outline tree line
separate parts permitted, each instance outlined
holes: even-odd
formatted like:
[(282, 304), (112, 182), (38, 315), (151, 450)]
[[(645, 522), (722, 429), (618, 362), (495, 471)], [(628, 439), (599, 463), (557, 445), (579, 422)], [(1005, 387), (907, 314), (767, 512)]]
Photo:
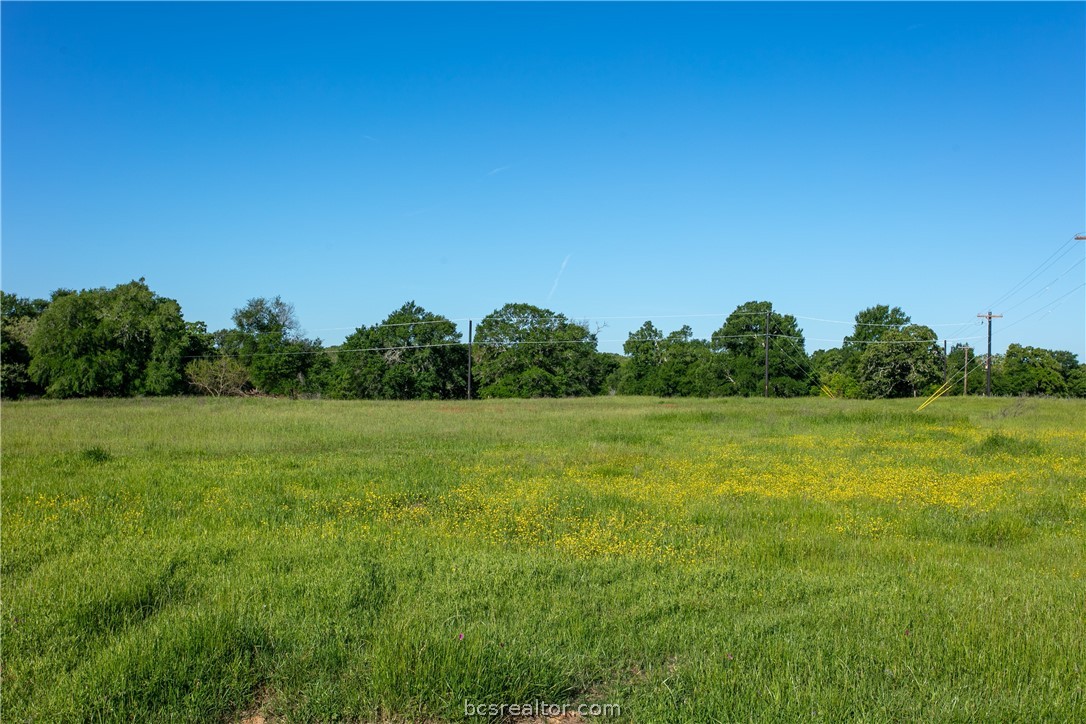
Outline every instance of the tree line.
[[(250, 299), (233, 313), (231, 328), (209, 332), (204, 322), (185, 322), (179, 303), (154, 293), (142, 279), (108, 289), (56, 290), (48, 300), (24, 298), (0, 291), (0, 393), (5, 398), (44, 396), (53, 398), (182, 394), (316, 396), (344, 399), (459, 399), (471, 397), (561, 397), (615, 394), (666, 396), (794, 396), (821, 395), (856, 398), (924, 397), (950, 381), (952, 394), (983, 394), (986, 359), (959, 345), (945, 353), (931, 328), (914, 323), (900, 308), (877, 304), (856, 314), (854, 331), (836, 348), (806, 354), (804, 335), (794, 316), (777, 312), (767, 300), (741, 303), (708, 339), (696, 339), (688, 326), (666, 333), (648, 320), (627, 338), (621, 355), (600, 352), (589, 324), (525, 303), (508, 303), (485, 317), (474, 330), (471, 348), (454, 322), (408, 301), (378, 324), (357, 328), (341, 345), (329, 346), (304, 336), (292, 306), (278, 297)], [(1072, 353), (1013, 344), (990, 361), (993, 395), (1031, 394), (1086, 397), (1086, 367)]]

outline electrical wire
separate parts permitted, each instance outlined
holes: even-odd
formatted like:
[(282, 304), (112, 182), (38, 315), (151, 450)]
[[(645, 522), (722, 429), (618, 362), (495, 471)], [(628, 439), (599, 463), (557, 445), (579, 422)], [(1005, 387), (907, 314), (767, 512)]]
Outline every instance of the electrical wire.
[(1042, 312), (1047, 312), (1057, 307), (1062, 300), (1067, 297), (1086, 286), (1085, 282), (1075, 287), (1066, 293), (1055, 299), (1047, 305), (1036, 310), (1010, 323), (1003, 325), (999, 328), (999, 333), (1002, 334), (1007, 330), (1025, 321), (1035, 315)]
[[(337, 353), (374, 352), (398, 351), (463, 346), (468, 346), (469, 342), (459, 341), (409, 345), (394, 345), (390, 346), (353, 348), (349, 347), (332, 347), (309, 350), (303, 350), (268, 352), (255, 352), (213, 353), (201, 355), (184, 355), (181, 359), (212, 359), (222, 357), (238, 358), (307, 355), (319, 354), (323, 351), (333, 351)], [(470, 345), (479, 347), (498, 347), (509, 348), (524, 345), (539, 345), (590, 344), (646, 341), (667, 342), (666, 338), (652, 338), (630, 339), (625, 340), (617, 339), (593, 340), (587, 339), (561, 340), (552, 339), (544, 340), (524, 340), (508, 343), (475, 339)], [(893, 340), (887, 341), (873, 340), (857, 343), (861, 344), (910, 345), (939, 343), (939, 339), (923, 339), (921, 340)], [(767, 335), (758, 333), (743, 335), (732, 335), (721, 337), (711, 337), (713, 341), (728, 339), (745, 339), (764, 340)], [(803, 340), (807, 341), (804, 337), (776, 334), (769, 334), (770, 339)], [(983, 337), (970, 337), (958, 339), (979, 339)], [(814, 341), (836, 341), (834, 340), (810, 340)]]
[[(721, 317), (726, 319), (738, 316), (761, 317), (766, 315), (766, 311), (734, 312), (728, 313), (706, 313), (671, 315), (606, 315), (583, 318), (561, 314), (540, 317), (529, 315), (507, 317), (494, 313), (480, 316), (483, 321), (493, 318), (512, 323), (548, 321), (564, 321), (577, 325), (580, 318), (589, 321), (642, 319), (649, 316), (648, 323), (655, 319)], [(1073, 235), (1023, 279), (990, 304), (989, 308), (1011, 297), (1064, 257), (1075, 247)], [(627, 339), (533, 340), (524, 340), (509, 344), (475, 340), (473, 345), (507, 347), (527, 344), (540, 345), (622, 343), (648, 341), (667, 342), (666, 338), (637, 338), (631, 335)], [(332, 331), (350, 329), (365, 331), (387, 328), (409, 327), (470, 321), (476, 318), (461, 317), (378, 324), (367, 327), (345, 327), (323, 328), (314, 331)], [(837, 339), (807, 337), (776, 334), (752, 333), (740, 335), (711, 335), (707, 341), (710, 345), (723, 340), (777, 338), (788, 339), (800, 350), (797, 340), (836, 343)], [(338, 353), (387, 352), (458, 346), (468, 344), (461, 341), (412, 345), (354, 348), (332, 348)], [(186, 355), (183, 359), (214, 358), (224, 356), (262, 357), (317, 354), (320, 350), (303, 350), (228, 354)], [(800, 320), (868, 327), (900, 328), (904, 325), (884, 323), (870, 323), (796, 315), (784, 315)], [(1040, 313), (1051, 311), (1065, 298), (1086, 285), (1080, 284), (1051, 303), (1001, 327), (1000, 333)], [(972, 323), (947, 322), (922, 325), (930, 328), (959, 326), (946, 340), (957, 342), (984, 339), (983, 335), (955, 336)], [(848, 344), (867, 345), (936, 344), (938, 339), (924, 340), (849, 340)], [(1086, 259), (1080, 259), (1061, 273), (1044, 288), (1023, 299), (1008, 309), (1012, 310), (1043, 293)]]
[[(351, 329), (361, 332), (380, 329), (454, 323), (473, 320), (480, 317), (460, 317), (395, 323), (383, 323), (367, 326), (318, 328), (310, 332), (335, 331)], [(601, 320), (615, 320), (644, 319), (646, 315), (578, 317), (580, 316), (556, 315), (541, 317), (523, 315), (506, 319), (499, 315), (499, 320), (517, 323), (559, 320), (579, 324), (576, 320), (582, 319), (586, 322)], [(720, 317), (727, 318), (737, 316), (764, 317), (766, 312), (734, 312), (728, 313), (665, 315), (649, 315), (648, 323), (655, 319)], [(784, 315), (800, 320), (868, 327), (900, 328), (905, 325), (882, 323), (863, 323), (845, 320), (838, 320), (798, 315)], [(959, 325), (959, 329), (971, 323), (946, 322), (922, 325), (929, 327), (945, 327)], [(749, 335), (718, 336), (714, 334), (710, 336), (709, 341), (745, 338)], [(631, 341), (647, 341), (627, 338), (598, 340), (599, 343), (613, 343)], [(833, 343), (840, 342), (835, 338), (816, 338), (806, 337), (806, 341), (828, 342)], [(890, 343), (877, 340), (868, 341), (850, 341), (849, 344), (871, 344)], [(979, 339), (975, 337), (947, 337), (950, 341)], [(755, 333), (749, 336), (764, 338), (764, 333)], [(494, 314), (481, 316), (484, 322)], [(304, 354), (302, 353), (281, 353), (285, 354)], [(797, 336), (793, 339), (805, 339)]]
[[(949, 379), (918, 407), (916, 412), (920, 412), (937, 400), (945, 395), (956, 386), (958, 382), (967, 377), (971, 368), (974, 371), (982, 368), (981, 357), (977, 356), (972, 361), (973, 367), (969, 368), (970, 361), (967, 359), (960, 370), (956, 372), (954, 377)], [(963, 395), (966, 394), (963, 387)]]
[(1031, 272), (1021, 281), (1015, 285), (1007, 292), (986, 306), (990, 310), (1000, 303), (1013, 296), (1018, 290), (1026, 285), (1042, 272), (1068, 253), (1076, 246), (1074, 243), (1077, 235), (1073, 235), (1062, 244), (1047, 258), (1035, 269)]
[[(988, 310), (992, 310), (999, 304), (1011, 298), (1020, 290), (1026, 286), (1044, 271), (1072, 250), (1075, 246), (1077, 233), (1061, 244), (1043, 261), (1020, 281), (1003, 294), (985, 306)], [(952, 332), (951, 335), (958, 335), (970, 326), (983, 323), (980, 319), (976, 321), (964, 323)], [(1003, 325), (1003, 329), (1011, 325)]]
[[(912, 322), (907, 322), (903, 324), (877, 323), (862, 323), (854, 321), (840, 320), (835, 320), (820, 318), (794, 315), (796, 319), (800, 319), (808, 321), (814, 321), (826, 323), (841, 324), (856, 326), (871, 327), (887, 327), (899, 329), (904, 326), (916, 324)], [(937, 327), (948, 327), (962, 324), (962, 322), (949, 322), (945, 323), (938, 323), (918, 325), (918, 326)]]
[[(851, 341), (847, 344), (866, 345), (884, 345), (907, 344), (930, 343), (937, 343), (944, 340), (936, 338), (931, 339), (905, 340), (879, 340)], [(955, 341), (980, 339), (984, 337), (975, 335), (974, 337), (950, 337), (944, 339), (947, 341)], [(835, 342), (835, 339), (815, 338), (806, 338), (806, 341), (823, 342)]]
[[(816, 378), (815, 371), (809, 360), (803, 364), (800, 363), (790, 355), (782, 349), (778, 349), (779, 352), (799, 367), (802, 372), (805, 369), (810, 370), (805, 373), (808, 380), (818, 385), (821, 390), (826, 393), (829, 397), (834, 398), (835, 396), (830, 389)], [(806, 357), (805, 351), (791, 338), (788, 339), (802, 356)]]
[(1002, 312), (1005, 316), (1009, 312), (1019, 307), (1026, 302), (1047, 291), (1057, 282), (1069, 273), (1074, 268), (1086, 262), (1086, 256), (1066, 269), (1058, 276), (1040, 290), (1021, 300), (1016, 304), (1002, 310)]

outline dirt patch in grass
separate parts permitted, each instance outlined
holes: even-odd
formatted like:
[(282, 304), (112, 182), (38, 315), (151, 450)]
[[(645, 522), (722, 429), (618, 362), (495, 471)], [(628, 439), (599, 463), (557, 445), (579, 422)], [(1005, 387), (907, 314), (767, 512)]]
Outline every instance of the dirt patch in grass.
[(580, 722), (586, 720), (578, 712), (568, 712), (557, 716), (537, 717), (528, 717), (514, 718), (509, 720), (518, 724), (566, 724), (569, 722)]
[(254, 702), (248, 709), (241, 713), (233, 720), (233, 724), (277, 724), (281, 719), (268, 713), (271, 703), (274, 697), (269, 689), (262, 687), (255, 693)]

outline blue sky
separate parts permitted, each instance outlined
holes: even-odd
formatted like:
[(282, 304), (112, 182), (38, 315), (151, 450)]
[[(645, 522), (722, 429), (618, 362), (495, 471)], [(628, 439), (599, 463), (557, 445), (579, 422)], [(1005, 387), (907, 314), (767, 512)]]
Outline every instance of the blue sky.
[(838, 345), (856, 311), (877, 303), (896, 305), (943, 337), (984, 339), (976, 314), (995, 302), (994, 348), (1013, 342), (1070, 350), (1086, 361), (1086, 243), (1068, 241), (1086, 229), (1086, 9), (1083, 3), (374, 4), (154, 3), (3, 3), (2, 8), (2, 287), (23, 296), (47, 296), (52, 289), (110, 286), (143, 276), (154, 291), (180, 301), (186, 317), (220, 329), (249, 297), (279, 295), (293, 304), (307, 333), (335, 345), (357, 326), (377, 323), (408, 299), (452, 319), (480, 318), (507, 302), (524, 301), (602, 325), (600, 349), (613, 352), (647, 318), (668, 332), (685, 323), (707, 338), (741, 302), (763, 299), (800, 318), (810, 350)]

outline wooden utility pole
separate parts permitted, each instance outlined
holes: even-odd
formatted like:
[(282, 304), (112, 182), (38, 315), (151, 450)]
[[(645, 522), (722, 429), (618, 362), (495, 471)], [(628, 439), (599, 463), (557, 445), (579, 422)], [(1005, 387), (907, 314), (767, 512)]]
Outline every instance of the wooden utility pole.
[(771, 308), (766, 313), (765, 340), (765, 366), (764, 389), (765, 398), (769, 398), (769, 333)]
[(470, 400), (472, 392), (472, 360), (473, 354), (472, 331), (472, 320), (469, 319), (469, 338), (468, 343), (469, 349), (467, 383), (467, 399)]
[(944, 381), (944, 386), (949, 380), (949, 361), (948, 352), (947, 341), (948, 340), (944, 339)]
[(994, 318), (1002, 318), (1003, 315), (995, 315), (990, 310), (985, 314), (983, 313), (976, 315), (980, 318), (986, 318), (988, 323), (988, 342), (986, 364), (986, 386), (985, 397), (991, 397), (991, 362), (992, 356), (991, 352), (992, 330), (991, 320)]

